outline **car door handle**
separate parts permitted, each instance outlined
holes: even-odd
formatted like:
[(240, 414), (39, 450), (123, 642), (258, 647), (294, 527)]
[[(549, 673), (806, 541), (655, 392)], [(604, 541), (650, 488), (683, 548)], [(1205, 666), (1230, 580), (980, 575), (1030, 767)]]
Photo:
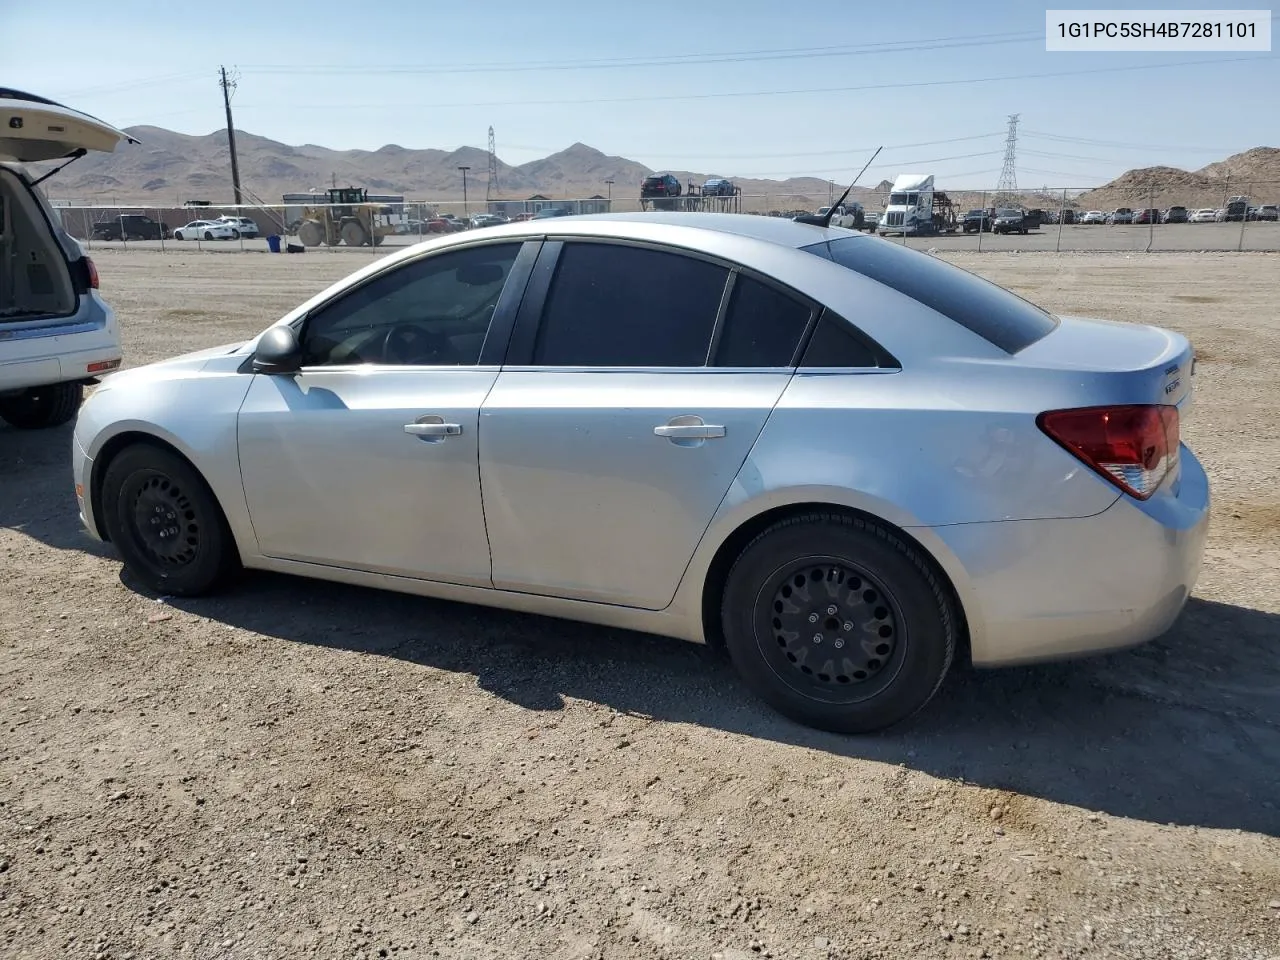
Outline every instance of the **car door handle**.
[(403, 425), (404, 433), (425, 438), (440, 438), (450, 436), (456, 436), (462, 434), (462, 425), (454, 423), (426, 422), (416, 422)]
[(665, 424), (654, 427), (654, 435), (675, 439), (707, 439), (724, 437), (726, 433), (725, 427), (721, 425), (703, 424)]

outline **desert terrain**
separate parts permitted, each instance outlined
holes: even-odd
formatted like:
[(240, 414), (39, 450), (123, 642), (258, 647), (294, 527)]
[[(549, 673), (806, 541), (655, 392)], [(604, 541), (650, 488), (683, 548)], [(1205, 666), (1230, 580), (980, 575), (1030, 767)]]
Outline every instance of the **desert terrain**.
[[(70, 431), (0, 432), (0, 873), (0, 955), (9, 958), (543, 958), (1071, 958), (1261, 960), (1280, 956), (1280, 315), (1277, 254), (959, 252), (940, 254), (1055, 311), (1161, 324), (1187, 334), (1197, 347), (1196, 401), (1182, 434), (1205, 462), (1216, 495), (1212, 533), (1197, 593), (1170, 634), (1143, 648), (1091, 660), (993, 672), (956, 668), (928, 709), (879, 737), (837, 737), (794, 726), (755, 702), (715, 651), (660, 638), (277, 576), (252, 575), (218, 598), (168, 602), (133, 587), (112, 550), (82, 535), (70, 482)], [(318, 289), (369, 261), (359, 251), (277, 257), (94, 247), (104, 293), (120, 315), (128, 366), (250, 336)]]

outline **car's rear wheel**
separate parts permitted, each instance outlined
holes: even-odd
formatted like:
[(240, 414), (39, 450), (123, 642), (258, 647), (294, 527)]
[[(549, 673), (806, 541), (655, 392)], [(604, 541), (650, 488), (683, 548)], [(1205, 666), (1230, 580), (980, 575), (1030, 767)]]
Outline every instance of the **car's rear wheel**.
[(872, 521), (838, 514), (810, 514), (782, 520), (759, 535), (745, 548), (730, 571), (722, 602), (722, 625), (729, 654), (744, 682), (780, 713), (809, 726), (840, 733), (865, 733), (891, 726), (916, 712), (930, 700), (943, 680), (954, 654), (957, 617), (948, 594), (921, 553), (890, 530)]
[(77, 382), (68, 382), (30, 388), (16, 396), (0, 399), (0, 418), (18, 429), (37, 429), (58, 426), (70, 421), (79, 409), (83, 396), (83, 386)]
[(238, 554), (228, 524), (214, 496), (198, 472), (178, 455), (151, 444), (139, 444), (125, 448), (108, 463), (102, 483), (103, 522), (108, 536), (120, 552), (128, 569), (148, 588), (163, 595), (194, 596), (210, 592), (224, 582), (239, 566)]

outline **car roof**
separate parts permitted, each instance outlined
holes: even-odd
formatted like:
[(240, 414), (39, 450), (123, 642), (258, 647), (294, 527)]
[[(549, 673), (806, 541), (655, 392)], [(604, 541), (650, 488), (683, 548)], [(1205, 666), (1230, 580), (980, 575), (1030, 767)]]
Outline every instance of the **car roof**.
[(794, 221), (788, 218), (745, 214), (656, 211), (581, 215), (545, 219), (536, 223), (529, 221), (496, 227), (492, 236), (534, 236), (552, 233), (559, 235), (614, 236), (660, 241), (676, 239), (674, 235), (692, 231), (758, 240), (790, 248), (798, 248), (836, 238), (857, 237), (867, 238), (865, 234), (836, 227), (826, 228)]

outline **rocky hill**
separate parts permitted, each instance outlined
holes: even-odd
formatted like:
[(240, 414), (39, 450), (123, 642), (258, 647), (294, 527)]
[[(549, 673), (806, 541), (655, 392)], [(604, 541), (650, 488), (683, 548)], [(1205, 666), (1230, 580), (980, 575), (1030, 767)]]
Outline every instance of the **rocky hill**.
[(1246, 194), (1254, 201), (1272, 203), (1280, 199), (1280, 148), (1257, 147), (1208, 165), (1196, 171), (1188, 171), (1166, 166), (1155, 166), (1128, 171), (1104, 186), (1086, 192), (1077, 199), (1078, 208), (1109, 210), (1119, 206), (1138, 208), (1152, 206), (1163, 208), (1176, 203), (1191, 208), (1221, 206), (1229, 195)]

